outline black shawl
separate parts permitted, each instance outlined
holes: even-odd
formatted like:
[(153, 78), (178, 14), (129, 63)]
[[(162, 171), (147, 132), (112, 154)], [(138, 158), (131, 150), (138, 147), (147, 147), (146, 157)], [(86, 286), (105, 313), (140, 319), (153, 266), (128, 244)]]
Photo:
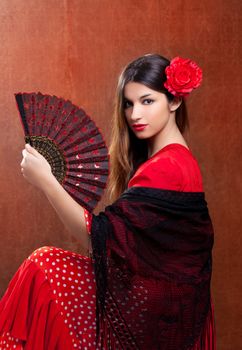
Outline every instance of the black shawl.
[(212, 263), (213, 229), (203, 192), (181, 192), (142, 187), (132, 187), (124, 192), (120, 198), (98, 215), (93, 215), (91, 232), (94, 264), (97, 286), (97, 320), (99, 343), (99, 349), (142, 349), (183, 350), (192, 348), (201, 333), (205, 323), (210, 304), (210, 284)]

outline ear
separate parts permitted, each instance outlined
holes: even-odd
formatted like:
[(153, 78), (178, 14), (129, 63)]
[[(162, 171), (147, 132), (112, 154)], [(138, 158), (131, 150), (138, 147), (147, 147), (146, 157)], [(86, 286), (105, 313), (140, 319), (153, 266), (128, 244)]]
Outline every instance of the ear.
[(172, 100), (169, 104), (170, 112), (172, 112), (176, 111), (181, 104), (182, 102), (182, 98), (180, 97), (174, 97), (173, 102)]

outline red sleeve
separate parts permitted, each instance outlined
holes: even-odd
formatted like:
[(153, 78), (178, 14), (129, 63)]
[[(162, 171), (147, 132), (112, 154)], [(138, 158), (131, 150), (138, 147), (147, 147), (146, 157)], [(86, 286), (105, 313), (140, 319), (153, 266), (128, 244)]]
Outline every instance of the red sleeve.
[(137, 186), (151, 187), (155, 188), (171, 190), (182, 191), (183, 177), (180, 167), (174, 159), (168, 158), (159, 158), (161, 159), (145, 163), (143, 167), (141, 164), (141, 166), (134, 175), (129, 182), (128, 187)]
[(92, 216), (92, 214), (88, 211), (85, 209), (84, 210), (84, 215), (86, 223), (87, 232), (90, 234), (91, 232)]

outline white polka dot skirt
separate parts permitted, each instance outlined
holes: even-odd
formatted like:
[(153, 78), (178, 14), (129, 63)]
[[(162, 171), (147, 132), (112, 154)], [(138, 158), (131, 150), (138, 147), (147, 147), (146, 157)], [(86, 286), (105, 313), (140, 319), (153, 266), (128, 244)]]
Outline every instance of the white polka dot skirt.
[(20, 267), (11, 281), (7, 290), (0, 303), (0, 349), (35, 350), (65, 350), (80, 349), (84, 350), (97, 349), (96, 342), (96, 291), (92, 259), (59, 248), (51, 247), (42, 247), (31, 254)]

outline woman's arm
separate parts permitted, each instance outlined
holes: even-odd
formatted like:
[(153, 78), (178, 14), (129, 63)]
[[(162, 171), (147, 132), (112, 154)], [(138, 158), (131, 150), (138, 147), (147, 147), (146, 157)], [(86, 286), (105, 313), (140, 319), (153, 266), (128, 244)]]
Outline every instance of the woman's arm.
[(88, 253), (90, 246), (90, 239), (87, 231), (84, 213), (84, 209), (69, 195), (57, 180), (52, 173), (50, 165), (44, 157), (32, 147), (26, 143), (23, 153), (23, 159), (21, 163), (21, 170), (23, 175), (29, 183), (37, 187), (43, 191), (53, 207), (64, 224), (67, 228), (80, 242), (84, 250)]

